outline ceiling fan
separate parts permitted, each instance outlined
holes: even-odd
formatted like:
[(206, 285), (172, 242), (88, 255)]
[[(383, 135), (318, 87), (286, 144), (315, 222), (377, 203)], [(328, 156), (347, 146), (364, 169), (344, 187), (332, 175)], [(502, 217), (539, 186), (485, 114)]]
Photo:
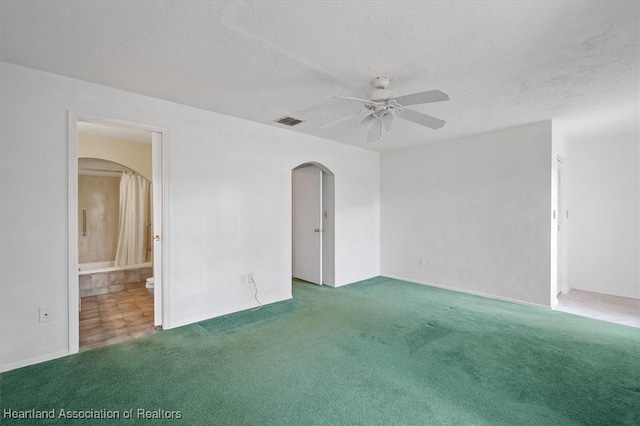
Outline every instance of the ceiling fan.
[[(356, 116), (362, 116), (361, 123), (368, 129), (367, 142), (382, 140), (385, 134), (389, 134), (393, 121), (396, 116), (433, 129), (438, 129), (444, 126), (445, 121), (404, 107), (406, 106), (427, 103), (445, 101), (449, 100), (449, 95), (439, 90), (431, 90), (397, 97), (394, 91), (387, 89), (390, 80), (386, 77), (376, 77), (371, 82), (372, 88), (367, 92), (366, 99), (351, 97), (335, 97), (339, 99), (353, 100), (364, 103), (366, 110)], [(321, 127), (327, 127), (352, 118), (352, 115), (327, 124)]]

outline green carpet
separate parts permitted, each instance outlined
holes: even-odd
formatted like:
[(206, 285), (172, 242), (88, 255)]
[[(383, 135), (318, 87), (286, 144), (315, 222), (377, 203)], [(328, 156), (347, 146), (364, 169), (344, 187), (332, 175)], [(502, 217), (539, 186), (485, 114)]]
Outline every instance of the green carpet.
[[(102, 424), (277, 425), (461, 425), (588, 425), (640, 424), (640, 329), (607, 323), (556, 312), (462, 294), (386, 278), (377, 278), (336, 289), (295, 282), (292, 300), (159, 333), (148, 337), (0, 374), (0, 413), (10, 410), (54, 410), (56, 419), (41, 424)], [(112, 410), (121, 416), (119, 420), (72, 420), (58, 418), (60, 408), (80, 416), (82, 410)], [(138, 409), (149, 410), (148, 416), (171, 416), (171, 411), (179, 411), (181, 419), (136, 419)], [(0, 417), (2, 425), (22, 422)], [(132, 409), (134, 420), (122, 419)], [(22, 424), (38, 424), (34, 419)]]

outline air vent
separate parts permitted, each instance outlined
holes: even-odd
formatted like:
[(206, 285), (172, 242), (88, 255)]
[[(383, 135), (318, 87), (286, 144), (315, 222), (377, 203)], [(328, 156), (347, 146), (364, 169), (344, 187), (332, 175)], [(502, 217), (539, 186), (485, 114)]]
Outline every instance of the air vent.
[(278, 123), (283, 124), (289, 126), (294, 126), (304, 121), (287, 116), (285, 116), (275, 121)]

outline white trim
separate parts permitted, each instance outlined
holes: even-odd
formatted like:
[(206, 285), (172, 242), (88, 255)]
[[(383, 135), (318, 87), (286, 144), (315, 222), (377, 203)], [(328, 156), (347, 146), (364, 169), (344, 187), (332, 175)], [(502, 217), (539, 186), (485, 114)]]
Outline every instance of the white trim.
[(549, 259), (550, 263), (549, 276), (549, 303), (552, 307), (557, 301), (557, 295), (560, 290), (558, 287), (558, 227), (559, 220), (558, 201), (558, 162), (554, 156), (554, 141), (552, 139), (552, 148), (550, 175), (550, 206), (549, 216), (550, 244)]
[[(636, 300), (640, 300), (640, 297), (638, 297), (638, 294), (634, 295), (628, 293), (616, 291), (612, 291), (609, 289), (605, 290), (601, 288), (594, 287), (587, 285), (583, 285), (577, 284), (579, 285), (573, 285), (567, 294), (572, 290), (584, 291), (598, 294), (614, 296), (632, 299)], [(603, 291), (607, 291), (606, 293)]]
[(162, 234), (161, 244), (162, 258), (162, 269), (161, 273), (162, 277), (161, 287), (162, 295), (162, 328), (167, 329), (172, 328), (170, 304), (171, 298), (171, 289), (169, 277), (169, 271), (170, 247), (168, 243), (169, 217), (169, 210), (168, 206), (169, 194), (169, 181), (168, 177), (169, 165), (168, 147), (170, 132), (168, 128), (158, 129), (154, 131), (161, 133), (161, 150), (160, 154), (162, 171)]
[(557, 249), (562, 255), (557, 259), (558, 269), (558, 280), (559, 288), (557, 288), (558, 294), (567, 294), (570, 290), (567, 277), (568, 275), (568, 252), (567, 235), (568, 217), (568, 202), (567, 191), (568, 187), (567, 182), (567, 164), (564, 157), (558, 154), (556, 164), (560, 178), (560, 184), (558, 188), (559, 193), (557, 198), (559, 204), (557, 208), (558, 214), (558, 224), (561, 224), (560, 231), (558, 237), (558, 241), (560, 245)]
[[(172, 324), (172, 328), (175, 328), (195, 324), (199, 322), (205, 321), (231, 314), (237, 313), (248, 310), (257, 308), (261, 305), (257, 303), (250, 303), (243, 306), (239, 308), (235, 308), (218, 311), (212, 315), (202, 315), (190, 317), (186, 319), (178, 321)], [(277, 303), (293, 299), (293, 296), (288, 296), (282, 299), (277, 299), (269, 301), (263, 301), (261, 306), (266, 306), (275, 303)]]
[(165, 127), (127, 120), (103, 116), (89, 113), (70, 111), (68, 113), (72, 113), (76, 116), (77, 120), (114, 127), (134, 128), (139, 130), (162, 133), (164, 137), (169, 133), (169, 129)]
[(401, 277), (389, 275), (381, 275), (382, 277), (400, 280), (418, 284), (433, 287), (439, 288), (456, 292), (468, 294), (482, 297), (492, 299), (528, 306), (549, 309), (552, 307), (544, 305), (528, 302), (520, 300), (503, 297), (484, 293), (437, 284), (432, 283), (424, 281), (415, 280)]
[(72, 212), (77, 212), (78, 204), (78, 133), (77, 128), (78, 114), (72, 111), (68, 111), (68, 166), (68, 191), (67, 195), (68, 199), (68, 238), (67, 242), (68, 250), (68, 275), (67, 279), (68, 285), (68, 354), (74, 354), (79, 352), (79, 312), (80, 306), (78, 264), (78, 222), (77, 215)]
[[(162, 228), (165, 235), (162, 241), (162, 281), (159, 290), (163, 293), (162, 316), (163, 328), (169, 328), (170, 322), (170, 313), (168, 308), (170, 283), (167, 266), (169, 262), (169, 256), (166, 241), (166, 231), (168, 227), (168, 197), (167, 158), (169, 135), (169, 128), (87, 113), (68, 110), (68, 223), (68, 284), (68, 321), (69, 325), (68, 334), (68, 354), (72, 354), (79, 353), (79, 293), (77, 235), (78, 220), (76, 215), (71, 213), (77, 210), (78, 196), (77, 192), (78, 184), (78, 139), (77, 122), (81, 121), (117, 127), (124, 127), (158, 133), (162, 134), (161, 143), (163, 184), (162, 215)], [(68, 355), (65, 353), (54, 357)]]
[[(163, 174), (165, 169), (163, 165), (164, 150), (163, 149), (163, 134), (160, 132), (151, 132), (152, 146), (152, 188), (153, 192), (152, 196), (153, 202), (152, 210), (153, 224), (152, 234), (161, 236), (159, 241), (153, 241), (154, 247), (159, 247), (159, 250), (154, 249), (153, 256), (153, 276), (155, 277), (154, 297), (154, 326), (162, 326), (165, 311), (164, 294), (163, 252), (165, 247), (164, 240), (164, 234), (165, 228), (163, 220), (164, 215), (163, 206), (166, 199), (164, 196)], [(156, 287), (161, 291), (155, 291)]]
[(0, 368), (0, 372), (5, 372), (16, 369), (48, 361), (55, 359), (61, 358), (69, 355), (68, 351), (60, 351), (50, 354), (42, 355), (37, 357), (21, 360), (16, 362), (3, 365)]

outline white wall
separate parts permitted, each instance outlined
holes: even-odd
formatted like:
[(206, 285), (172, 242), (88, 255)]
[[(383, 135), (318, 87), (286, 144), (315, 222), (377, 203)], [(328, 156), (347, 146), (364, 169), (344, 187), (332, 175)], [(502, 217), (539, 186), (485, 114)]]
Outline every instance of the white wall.
[[(67, 197), (67, 109), (169, 128), (167, 182), (169, 228), (163, 231), (168, 253), (168, 276), (171, 322), (169, 328), (251, 307), (255, 304), (250, 286), (240, 286), (240, 274), (253, 272), (263, 304), (291, 298), (291, 170), (300, 164), (315, 161), (327, 166), (335, 175), (335, 278), (337, 286), (379, 275), (379, 154), (337, 143), (81, 81), (2, 63), (0, 115), (1, 119), (1, 247), (0, 272), (1, 282), (0, 369), (5, 370), (68, 354)], [(48, 323), (38, 323), (38, 307), (50, 307), (54, 318)]]
[(568, 283), (571, 288), (640, 299), (640, 177), (638, 114), (636, 104), (634, 125), (628, 126), (628, 131), (621, 131), (622, 125), (610, 126), (608, 132), (589, 132), (569, 136), (567, 143), (569, 166), (568, 197), (569, 201), (568, 240)]
[[(137, 172), (151, 182), (153, 180), (152, 171), (152, 151), (151, 142), (147, 143), (136, 142), (85, 134), (78, 134), (78, 149), (77, 154), (78, 158), (95, 158), (109, 160), (123, 165)], [(149, 138), (151, 138), (151, 132), (149, 132)]]
[[(381, 161), (381, 271), (384, 275), (507, 299), (550, 306), (550, 275), (552, 131), (550, 120), (475, 136), (428, 145), (420, 148), (382, 153)], [(426, 259), (426, 266), (419, 266), (419, 258)]]

